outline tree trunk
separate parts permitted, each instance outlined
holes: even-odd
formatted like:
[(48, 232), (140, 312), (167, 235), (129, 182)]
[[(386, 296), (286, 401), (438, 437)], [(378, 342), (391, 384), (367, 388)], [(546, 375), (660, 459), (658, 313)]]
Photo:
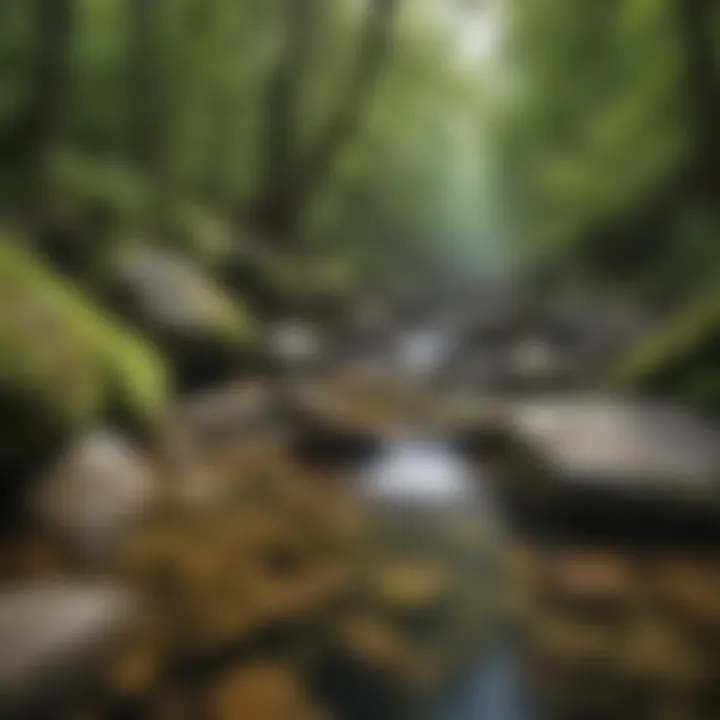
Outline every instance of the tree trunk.
[(298, 146), (298, 123), (303, 75), (312, 41), (316, 19), (307, 2), (290, 0), (286, 13), (285, 49), (271, 79), (267, 103), (268, 113), (264, 143), (265, 173), (261, 187), (244, 218), (255, 232), (276, 243), (286, 245), (298, 236), (303, 214), (327, 178), (337, 154), (355, 133), (362, 119), (362, 112), (370, 97), (381, 71), (388, 59), (395, 16), (400, 0), (373, 0), (362, 28), (356, 60), (342, 98), (308, 151), (302, 152)]
[(129, 0), (130, 44), (129, 95), (132, 100), (131, 154), (138, 169), (148, 179), (151, 189), (151, 201), (150, 216), (155, 230), (161, 233), (166, 226), (166, 215), (171, 183), (169, 163), (168, 85), (165, 70), (164, 47), (164, 17), (165, 3), (161, 0)]
[(293, 235), (297, 221), (293, 209), (297, 179), (297, 166), (299, 154), (299, 124), (303, 81), (318, 24), (317, 11), (317, 0), (285, 0), (281, 40), (282, 46), (268, 82), (266, 101), (267, 114), (260, 145), (262, 154), (263, 169), (260, 181), (260, 190), (248, 211), (250, 225), (264, 236), (278, 239)]
[(720, 205), (720, 107), (720, 73), (718, 57), (715, 46), (715, 31), (719, 14), (716, 0), (678, 0), (679, 22), (686, 62), (685, 80), (691, 132), (694, 136), (694, 152), (688, 180), (692, 188), (709, 207), (718, 209)]
[(65, 132), (72, 71), (72, 30), (75, 7), (74, 0), (34, 0), (33, 7), (35, 17), (36, 51), (28, 101), (4, 140), (3, 155), (15, 164), (21, 176), (28, 179), (28, 204), (35, 217), (38, 226), (42, 227), (45, 223), (51, 205), (48, 164), (52, 155), (58, 148)]
[(362, 121), (364, 108), (369, 103), (383, 67), (387, 64), (391, 50), (393, 29), (399, 0), (374, 0), (365, 23), (360, 41), (356, 65), (347, 86), (346, 93), (302, 164), (298, 201), (302, 206), (311, 201), (331, 171), (336, 155), (356, 133)]
[(163, 104), (161, 97), (162, 84), (159, 51), (159, 33), (162, 26), (161, 13), (161, 0), (130, 0), (131, 25), (130, 56), (130, 96), (133, 102), (132, 150), (134, 159), (138, 166), (149, 169), (156, 168), (161, 154)]

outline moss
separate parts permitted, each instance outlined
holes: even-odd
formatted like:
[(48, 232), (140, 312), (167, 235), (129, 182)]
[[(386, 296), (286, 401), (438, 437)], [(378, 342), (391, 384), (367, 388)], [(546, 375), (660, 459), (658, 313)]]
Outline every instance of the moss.
[(162, 411), (168, 396), (169, 380), (163, 361), (141, 338), (120, 324), (57, 275), (36, 256), (6, 238), (0, 238), (0, 283), (2, 290), (2, 321), (0, 325), (4, 360), (0, 368), (0, 381), (5, 389), (32, 402), (37, 412), (65, 418), (71, 425), (89, 421), (110, 409), (111, 403), (122, 406), (126, 415), (144, 423), (153, 421)]
[(720, 390), (715, 369), (717, 348), (720, 335), (720, 294), (713, 292), (696, 300), (676, 313), (662, 328), (633, 348), (620, 362), (612, 379), (613, 386), (623, 390), (650, 390), (672, 395), (698, 406), (720, 408)]
[(164, 361), (156, 351), (150, 348), (144, 340), (126, 330), (116, 328), (112, 339), (108, 337), (110, 347), (114, 349), (106, 358), (107, 367), (108, 409), (118, 413), (126, 421), (143, 425), (153, 424), (161, 417), (168, 400), (170, 385), (168, 371)]

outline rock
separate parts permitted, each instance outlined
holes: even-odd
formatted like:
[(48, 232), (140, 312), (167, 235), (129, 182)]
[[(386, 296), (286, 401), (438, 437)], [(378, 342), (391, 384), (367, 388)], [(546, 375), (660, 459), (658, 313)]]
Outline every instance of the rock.
[(389, 310), (381, 301), (371, 298), (358, 300), (349, 310), (346, 322), (351, 330), (363, 336), (370, 336), (386, 331), (389, 320)]
[(256, 720), (280, 720), (281, 718), (299, 720), (321, 720), (327, 717), (320, 709), (316, 707), (312, 698), (308, 696), (306, 684), (293, 668), (266, 662), (257, 662), (224, 674), (210, 691), (210, 717), (214, 720), (233, 720), (240, 713)]
[(136, 615), (135, 598), (116, 586), (97, 584), (66, 584), (59, 585), (24, 586), (0, 591), (0, 645), (4, 648), (0, 658), (0, 695), (5, 709), (33, 706), (48, 712), (57, 697), (72, 693), (84, 681), (97, 676), (97, 670), (114, 646), (132, 626)]
[(648, 402), (629, 402), (598, 396), (564, 396), (520, 402), (515, 407), (514, 418), (518, 431), (540, 445), (546, 453), (561, 469), (579, 480), (583, 478), (623, 483), (651, 483), (656, 487), (664, 484), (679, 487), (709, 488), (720, 465), (720, 432), (717, 427), (703, 422), (697, 417), (669, 404)]
[(441, 372), (448, 358), (455, 348), (455, 339), (452, 333), (440, 327), (421, 327), (397, 334), (395, 353), (394, 359), (398, 366), (398, 371), (419, 379), (428, 379)]
[(271, 332), (269, 340), (271, 357), (284, 369), (290, 371), (299, 371), (317, 367), (322, 360), (326, 352), (326, 342), (318, 328), (309, 323), (298, 320), (290, 320), (278, 324)]
[(274, 418), (273, 398), (269, 387), (260, 381), (249, 380), (221, 386), (219, 389), (190, 395), (179, 409), (179, 414), (190, 426), (201, 442), (211, 444), (218, 442), (237, 440), (254, 431), (271, 425)]
[(556, 553), (549, 561), (547, 584), (546, 590), (549, 601), (577, 615), (604, 620), (626, 617), (633, 611), (637, 611), (641, 594), (641, 586), (636, 580), (637, 568), (623, 555), (577, 550)]
[(594, 388), (605, 381), (625, 348), (648, 332), (650, 321), (633, 305), (597, 299), (586, 295), (564, 297), (556, 292), (534, 295), (509, 286), (505, 288), (494, 288), (468, 302), (459, 311), (460, 316), (452, 321), (461, 340), (450, 365), (449, 380), (457, 386), (475, 387), (486, 391), (521, 392)]
[[(246, 461), (248, 455), (259, 453), (272, 442), (279, 442), (281, 432), (279, 412), (269, 386), (261, 380), (248, 379), (223, 385), (215, 389), (192, 393), (177, 406), (165, 428), (165, 456), (169, 463), (168, 470), (172, 478), (171, 497), (175, 500), (194, 506), (216, 501), (232, 484), (238, 473), (235, 466)], [(209, 455), (214, 460), (207, 464)]]
[(103, 416), (111, 414), (134, 429), (149, 428), (163, 412), (168, 395), (168, 380), (164, 363), (147, 344), (96, 305), (93, 300), (58, 276), (36, 256), (22, 249), (19, 244), (8, 241), (0, 244), (0, 397), (4, 410), (0, 459), (6, 479), (5, 489), (12, 485), (22, 495), (22, 487), (68, 439)]
[(250, 355), (256, 343), (256, 330), (249, 312), (240, 301), (233, 298), (209, 277), (180, 256), (171, 252), (147, 247), (134, 247), (121, 254), (116, 263), (114, 296), (119, 309), (157, 340), (179, 364), (181, 380), (192, 385), (232, 373), (242, 361)]
[(544, 459), (545, 475), (553, 498), (546, 524), (547, 530), (576, 540), (638, 542), (675, 546), (716, 547), (720, 545), (720, 503), (717, 498), (716, 480), (720, 459), (718, 427), (676, 407), (656, 402), (631, 402), (599, 396), (558, 396), (516, 403), (511, 413), (516, 432)]
[(155, 480), (147, 460), (121, 436), (109, 430), (97, 430), (80, 439), (57, 464), (40, 484), (35, 500), (36, 512), (41, 521), (64, 541), (72, 553), (87, 561), (102, 561), (111, 553), (131, 525), (151, 508), (156, 497)]

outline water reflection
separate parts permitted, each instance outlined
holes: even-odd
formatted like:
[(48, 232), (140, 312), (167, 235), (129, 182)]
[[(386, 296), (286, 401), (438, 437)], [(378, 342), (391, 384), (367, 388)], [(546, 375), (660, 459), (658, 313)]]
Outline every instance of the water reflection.
[[(409, 435), (388, 441), (382, 453), (364, 466), (360, 471), (361, 488), (376, 510), (376, 529), (383, 537), (382, 550), (385, 557), (399, 553), (408, 564), (420, 554), (426, 563), (446, 540), (438, 530), (449, 518), (468, 517), (478, 529), (498, 538), (503, 524), (487, 478), (470, 466), (466, 458), (440, 439)], [(479, 717), (497, 720), (528, 720), (531, 716), (526, 702), (519, 659), (512, 639), (500, 620), (491, 613), (486, 619), (488, 641), (483, 652), (471, 663), (470, 670), (447, 687), (430, 703), (425, 699), (417, 713), (432, 720), (474, 720)], [(444, 569), (461, 577), (461, 586), (469, 587), (469, 594), (480, 602), (496, 593), (502, 580), (490, 572), (491, 567), (475, 563), (468, 566), (452, 554), (444, 555)], [(492, 563), (493, 551), (488, 547), (488, 562)], [(401, 528), (402, 541), (398, 545), (397, 530)], [(382, 532), (382, 527), (394, 529), (394, 533)], [(439, 547), (427, 548), (428, 541)]]
[(523, 680), (520, 661), (512, 640), (507, 637), (498, 641), (491, 653), (480, 661), (471, 673), (441, 698), (434, 713), (433, 720), (477, 720), (482, 717), (492, 720), (534, 720), (535, 715), (531, 710)]

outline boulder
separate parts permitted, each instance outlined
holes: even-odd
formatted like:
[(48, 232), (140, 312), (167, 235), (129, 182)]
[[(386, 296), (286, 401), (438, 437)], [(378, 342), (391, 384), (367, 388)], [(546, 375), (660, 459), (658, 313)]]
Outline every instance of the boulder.
[(0, 396), (5, 410), (0, 447), (0, 462), (5, 472), (5, 488), (20, 492), (24, 483), (72, 437), (104, 416), (111, 415), (136, 429), (153, 427), (163, 412), (168, 398), (169, 382), (164, 362), (144, 341), (97, 306), (90, 297), (61, 278), (37, 256), (9, 241), (0, 244)]
[(39, 712), (58, 712), (58, 701), (69, 698), (92, 679), (98, 679), (98, 669), (127, 631), (132, 628), (137, 612), (135, 598), (117, 586), (94, 583), (64, 583), (55, 585), (22, 586), (3, 589), (0, 593), (0, 645), (4, 649), (0, 656), (0, 691), (4, 711), (30, 708)]
[(145, 457), (120, 435), (112, 431), (100, 429), (92, 432), (79, 439), (41, 481), (35, 497), (34, 509), (42, 524), (52, 531), (75, 557), (85, 562), (99, 562), (107, 558), (132, 525), (153, 506), (157, 489), (151, 468)]
[(139, 246), (127, 249), (118, 256), (114, 269), (113, 298), (118, 309), (146, 332), (175, 359), (181, 380), (186, 385), (193, 386), (233, 374), (253, 352), (257, 338), (255, 324), (247, 309), (201, 270), (181, 256), (168, 250)]
[(715, 474), (720, 468), (720, 431), (717, 426), (703, 421), (698, 417), (670, 404), (657, 402), (629, 401), (594, 395), (562, 396), (519, 402), (514, 407), (514, 422), (521, 433), (540, 445), (549, 458), (563, 473), (577, 481), (629, 484), (649, 483), (656, 488), (667, 486), (688, 490), (712, 488)]
[(600, 396), (560, 396), (518, 401), (510, 414), (516, 433), (535, 449), (549, 471), (547, 477), (553, 489), (552, 530), (576, 539), (652, 543), (674, 546), (686, 544), (703, 548), (720, 546), (720, 501), (717, 491), (717, 479), (720, 463), (718, 426), (682, 409), (660, 402), (629, 401)]

